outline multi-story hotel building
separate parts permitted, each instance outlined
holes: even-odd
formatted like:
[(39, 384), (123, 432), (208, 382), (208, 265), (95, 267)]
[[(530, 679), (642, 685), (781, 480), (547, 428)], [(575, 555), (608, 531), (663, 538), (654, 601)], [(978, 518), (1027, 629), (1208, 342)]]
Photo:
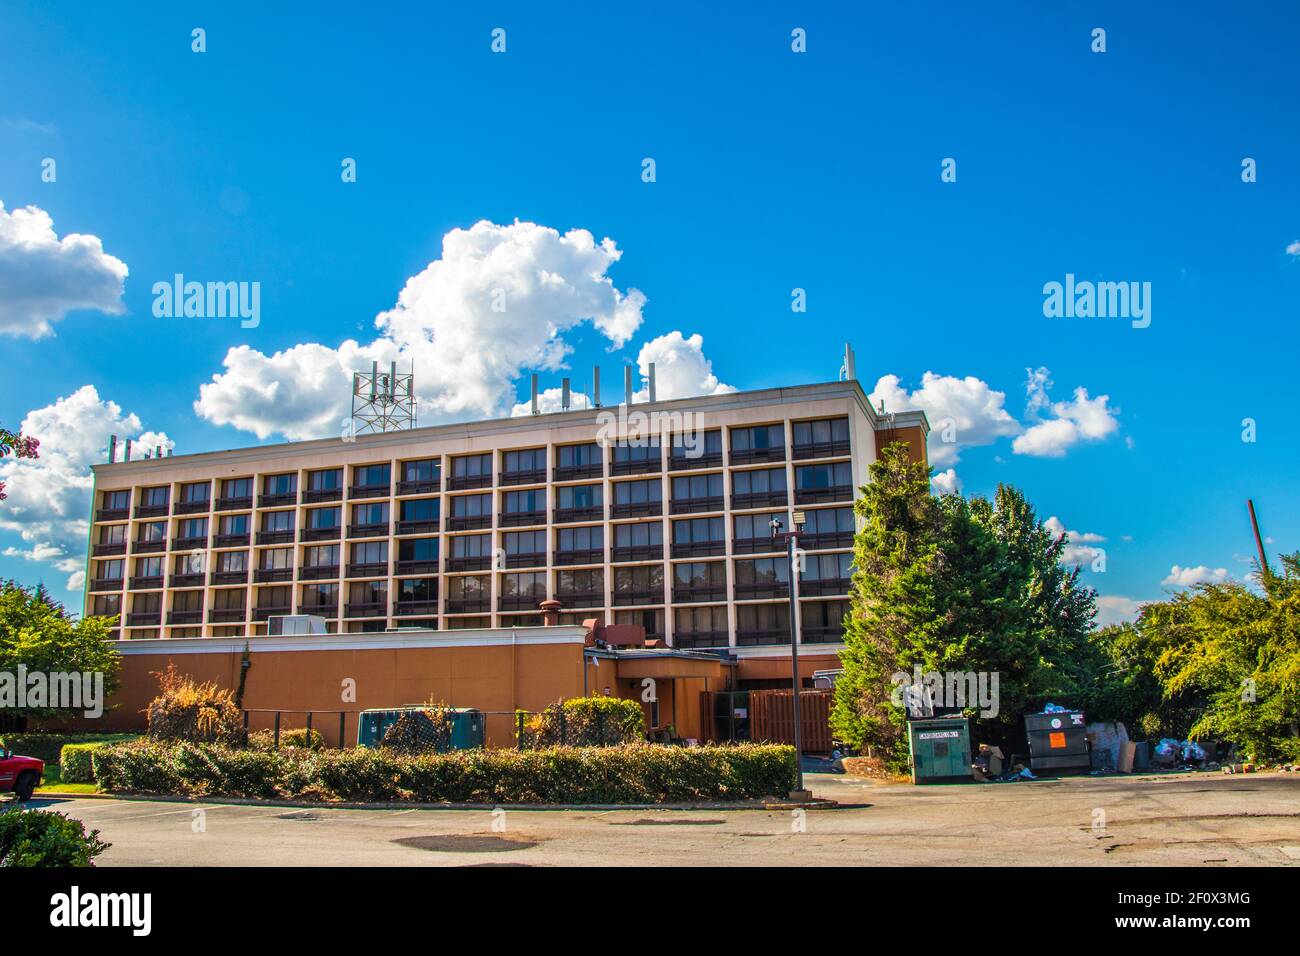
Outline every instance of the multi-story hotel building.
[(923, 459), (928, 424), (920, 411), (885, 415), (874, 409), (856, 380), (601, 408), (97, 465), (84, 613), (120, 615), (120, 638), (226, 638), (266, 634), (271, 616), (319, 614), (331, 633), (381, 632), (405, 626), (440, 631), (539, 625), (542, 600), (560, 601), (563, 625), (593, 619), (644, 626), (648, 636), (677, 649), (730, 649), (738, 656), (779, 656), (789, 643), (789, 566), (769, 527), (774, 516), (789, 530), (796, 510), (806, 517), (800, 542), (807, 559), (797, 587), (800, 643), (832, 653), (839, 642), (850, 583), (855, 495), (880, 447), (899, 439)]

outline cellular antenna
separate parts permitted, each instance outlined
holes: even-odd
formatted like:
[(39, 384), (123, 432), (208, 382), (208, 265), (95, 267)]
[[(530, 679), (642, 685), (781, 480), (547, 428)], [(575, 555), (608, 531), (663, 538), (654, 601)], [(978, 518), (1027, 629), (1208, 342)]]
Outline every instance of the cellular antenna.
[(411, 374), (398, 374), (396, 362), (392, 362), (389, 369), (381, 372), (378, 362), (374, 360), (370, 372), (353, 372), (351, 416), (354, 434), (389, 432), (413, 428), (416, 424), (416, 400), (414, 390), (413, 362)]

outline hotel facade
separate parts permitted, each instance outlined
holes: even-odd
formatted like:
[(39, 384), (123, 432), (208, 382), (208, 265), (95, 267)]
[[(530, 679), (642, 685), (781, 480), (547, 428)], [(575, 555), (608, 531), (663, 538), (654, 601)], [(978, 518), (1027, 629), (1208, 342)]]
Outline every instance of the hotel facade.
[(559, 601), (559, 624), (637, 624), (662, 648), (720, 653), (739, 663), (739, 686), (777, 686), (789, 671), (789, 568), (782, 543), (772, 538), (773, 518), (787, 531), (801, 511), (803, 567), (797, 581), (799, 646), (811, 665), (836, 666), (850, 586), (855, 497), (880, 449), (892, 441), (906, 442), (914, 459), (924, 460), (928, 425), (922, 412), (887, 414), (873, 408), (857, 380), (635, 404), (95, 465), (85, 613), (119, 616), (118, 637), (163, 650), (267, 635), (272, 617), (295, 614), (320, 615), (331, 635), (471, 631), (483, 633), (542, 625), (541, 601)]

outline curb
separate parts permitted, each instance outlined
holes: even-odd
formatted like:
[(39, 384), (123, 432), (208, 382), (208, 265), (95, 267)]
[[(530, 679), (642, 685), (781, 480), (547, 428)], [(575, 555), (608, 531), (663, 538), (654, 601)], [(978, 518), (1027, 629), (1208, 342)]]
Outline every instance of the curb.
[(32, 799), (81, 799), (247, 806), (276, 807), (306, 809), (390, 810), (398, 809), (461, 810), (509, 809), (543, 811), (611, 811), (624, 810), (637, 811), (660, 810), (685, 811), (761, 810), (780, 811), (797, 809), (814, 810), (840, 809), (841, 805), (833, 800), (817, 799), (808, 803), (768, 802), (757, 800), (662, 804), (529, 804), (388, 802), (331, 802), (285, 799), (260, 799), (229, 797), (202, 798), (180, 795), (36, 792)]

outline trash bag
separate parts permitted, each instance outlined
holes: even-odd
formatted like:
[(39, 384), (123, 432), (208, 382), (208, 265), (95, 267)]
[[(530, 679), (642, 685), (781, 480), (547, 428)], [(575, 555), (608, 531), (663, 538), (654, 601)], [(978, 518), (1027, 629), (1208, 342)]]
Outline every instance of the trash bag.
[(1188, 740), (1182, 744), (1181, 751), (1181, 756), (1184, 761), (1195, 763), (1199, 763), (1205, 760), (1207, 755), (1204, 749), (1197, 742)]
[(1157, 756), (1168, 759), (1175, 758), (1181, 753), (1182, 745), (1180, 741), (1170, 738), (1162, 738), (1156, 746), (1154, 751)]
[(1041, 713), (1059, 713), (1066, 712), (1067, 708), (1048, 702)]

